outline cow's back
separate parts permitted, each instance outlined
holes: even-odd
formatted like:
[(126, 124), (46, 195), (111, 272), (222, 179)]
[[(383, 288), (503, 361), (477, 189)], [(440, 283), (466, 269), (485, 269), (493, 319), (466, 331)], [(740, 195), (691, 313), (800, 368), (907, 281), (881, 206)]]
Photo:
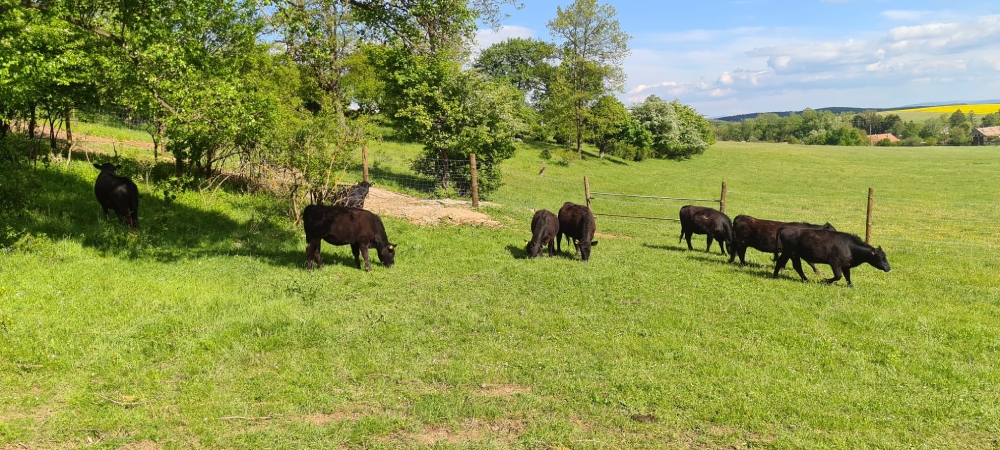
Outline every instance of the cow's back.
[(381, 220), (376, 214), (362, 209), (340, 206), (308, 205), (304, 211), (303, 218), (307, 239), (316, 238), (321, 238), (334, 245), (347, 245), (361, 242), (384, 244), (388, 243), (384, 226)]
[(756, 218), (744, 215), (739, 215), (733, 221), (733, 241), (738, 245), (752, 247), (763, 252), (774, 252), (777, 248), (777, 240), (776, 235), (778, 230), (787, 223), (776, 221)]

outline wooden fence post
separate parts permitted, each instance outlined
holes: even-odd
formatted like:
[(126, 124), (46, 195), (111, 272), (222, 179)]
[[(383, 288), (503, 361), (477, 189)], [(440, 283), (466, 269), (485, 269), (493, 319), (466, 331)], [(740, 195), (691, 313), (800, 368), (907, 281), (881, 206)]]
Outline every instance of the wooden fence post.
[(872, 188), (869, 188), (868, 195), (867, 211), (866, 220), (866, 225), (865, 242), (870, 245), (871, 243), (871, 238), (873, 222), (872, 220), (874, 199), (874, 192)]
[(472, 202), (472, 206), (478, 209), (479, 205), (478, 180), (477, 173), (476, 155), (473, 152), (470, 156), (471, 176)]
[(725, 213), (726, 200), (727, 184), (726, 182), (722, 182), (722, 186), (720, 198), (720, 212)]
[(363, 182), (370, 183), (369, 171), (368, 160), (368, 151), (367, 146), (362, 146), (363, 178)]
[(584, 176), (584, 184), (586, 200), (586, 205), (588, 209), (591, 207), (591, 197), (590, 190), (589, 181), (587, 176)]

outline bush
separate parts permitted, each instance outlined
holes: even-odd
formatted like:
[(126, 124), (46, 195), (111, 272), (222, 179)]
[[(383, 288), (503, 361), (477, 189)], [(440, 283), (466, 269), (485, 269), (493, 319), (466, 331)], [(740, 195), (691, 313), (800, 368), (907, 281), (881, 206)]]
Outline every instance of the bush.
[(912, 136), (902, 140), (900, 144), (903, 146), (919, 146), (923, 143), (919, 136)]

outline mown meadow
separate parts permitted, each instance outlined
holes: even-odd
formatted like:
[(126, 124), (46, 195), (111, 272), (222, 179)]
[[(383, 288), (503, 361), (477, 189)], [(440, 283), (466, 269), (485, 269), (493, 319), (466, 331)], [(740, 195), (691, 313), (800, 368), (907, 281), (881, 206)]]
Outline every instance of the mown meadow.
[[(30, 233), (0, 254), (0, 448), (68, 448), (82, 446), (152, 448), (995, 448), (1000, 434), (1000, 212), (995, 199), (1000, 163), (995, 149), (977, 147), (855, 148), (726, 142), (688, 161), (548, 160), (541, 176), (543, 144), (525, 144), (503, 167), (505, 184), (482, 209), (505, 226), (420, 226), (385, 216), (389, 238), (399, 244), (395, 267), (355, 270), (349, 248), (323, 245), (325, 268), (306, 272), (303, 234), (276, 199), (234, 188), (182, 192), (169, 201), (156, 180), (140, 182), (140, 231), (131, 234), (116, 222), (103, 220), (92, 190), (97, 171), (84, 161), (35, 169), (40, 184), (25, 221), (12, 225)], [(868, 188), (875, 188), (874, 244), (883, 246), (894, 269), (887, 274), (865, 265), (852, 272), (855, 287), (800, 282), (792, 270), (772, 279), (770, 256), (749, 249), (750, 266), (739, 267), (697, 238), (693, 252), (678, 242), (679, 225), (671, 222), (599, 217), (597, 245), (587, 265), (565, 250), (555, 258), (524, 259), (530, 219), (534, 209), (558, 210), (564, 201), (584, 202), (583, 175), (593, 191), (712, 199), (727, 181), (727, 212), (781, 220), (829, 221), (843, 231), (864, 235)], [(684, 203), (594, 195), (595, 212), (674, 218)], [(402, 170), (419, 149), (406, 145), (373, 145), (372, 156), (386, 174)]]

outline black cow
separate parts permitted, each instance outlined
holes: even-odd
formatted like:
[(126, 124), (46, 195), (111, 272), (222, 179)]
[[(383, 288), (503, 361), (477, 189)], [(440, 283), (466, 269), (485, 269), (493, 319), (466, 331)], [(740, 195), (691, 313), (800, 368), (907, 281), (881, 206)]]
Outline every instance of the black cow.
[(541, 253), (544, 246), (548, 246), (549, 256), (553, 256), (555, 251), (555, 244), (554, 240), (559, 233), (560, 227), (559, 218), (554, 214), (546, 210), (539, 210), (534, 215), (531, 224), (532, 238), (527, 244), (528, 257), (533, 258), (537, 256)]
[(126, 177), (117, 176), (115, 172), (122, 167), (109, 163), (93, 164), (100, 172), (95, 182), (95, 194), (106, 217), (109, 210), (113, 210), (128, 228), (134, 229), (138, 228), (138, 208), (139, 194), (136, 184)]
[(727, 254), (727, 249), (731, 254), (733, 237), (732, 224), (728, 216), (717, 210), (711, 208), (689, 205), (681, 207), (679, 214), (681, 229), (679, 243), (686, 238), (689, 250), (693, 250), (691, 239), (692, 234), (707, 234), (707, 245), (706, 252), (710, 251), (713, 239), (717, 240), (723, 255)]
[(556, 237), (557, 250), (561, 251), (561, 244), (562, 236), (565, 235), (568, 241), (572, 239), (576, 251), (580, 253), (584, 262), (589, 261), (591, 248), (598, 245), (598, 241), (592, 241), (596, 230), (596, 224), (594, 216), (590, 209), (585, 206), (566, 202), (560, 209), (558, 214), (559, 228)]
[(812, 263), (830, 264), (835, 277), (823, 281), (828, 284), (834, 283), (843, 276), (846, 280), (848, 287), (852, 286), (850, 275), (850, 268), (866, 263), (886, 272), (891, 270), (885, 254), (881, 247), (874, 248), (855, 235), (836, 231), (796, 227), (781, 227), (776, 234), (782, 246), (782, 251), (775, 264), (774, 278), (779, 272), (791, 258), (793, 262), (793, 266), (803, 280), (807, 280), (802, 270), (800, 259)]
[(350, 207), (353, 208), (363, 208), (366, 197), (370, 189), (375, 184), (363, 181), (348, 188), (342, 188), (333, 193), (331, 205)]
[(377, 251), (380, 260), (386, 268), (394, 265), (395, 245), (389, 242), (382, 221), (376, 214), (362, 209), (338, 206), (310, 205), (303, 210), (303, 219), (307, 242), (307, 267), (312, 270), (314, 261), (320, 268), (322, 265), (320, 247), (323, 240), (333, 245), (350, 245), (355, 259), (357, 269), (361, 268), (359, 252), (364, 258), (366, 272), (371, 270), (368, 251), (369, 247), (374, 247)]
[[(763, 252), (774, 254), (775, 261), (782, 247), (777, 239), (777, 232), (781, 227), (788, 226), (831, 230), (836, 231), (834, 227), (829, 223), (818, 225), (802, 222), (783, 222), (756, 218), (745, 215), (738, 215), (733, 221), (732, 227), (733, 231), (733, 238), (729, 261), (731, 264), (739, 255), (740, 265), (746, 265), (745, 258), (746, 249), (751, 247)], [(814, 264), (808, 263), (815, 273), (819, 273)]]

